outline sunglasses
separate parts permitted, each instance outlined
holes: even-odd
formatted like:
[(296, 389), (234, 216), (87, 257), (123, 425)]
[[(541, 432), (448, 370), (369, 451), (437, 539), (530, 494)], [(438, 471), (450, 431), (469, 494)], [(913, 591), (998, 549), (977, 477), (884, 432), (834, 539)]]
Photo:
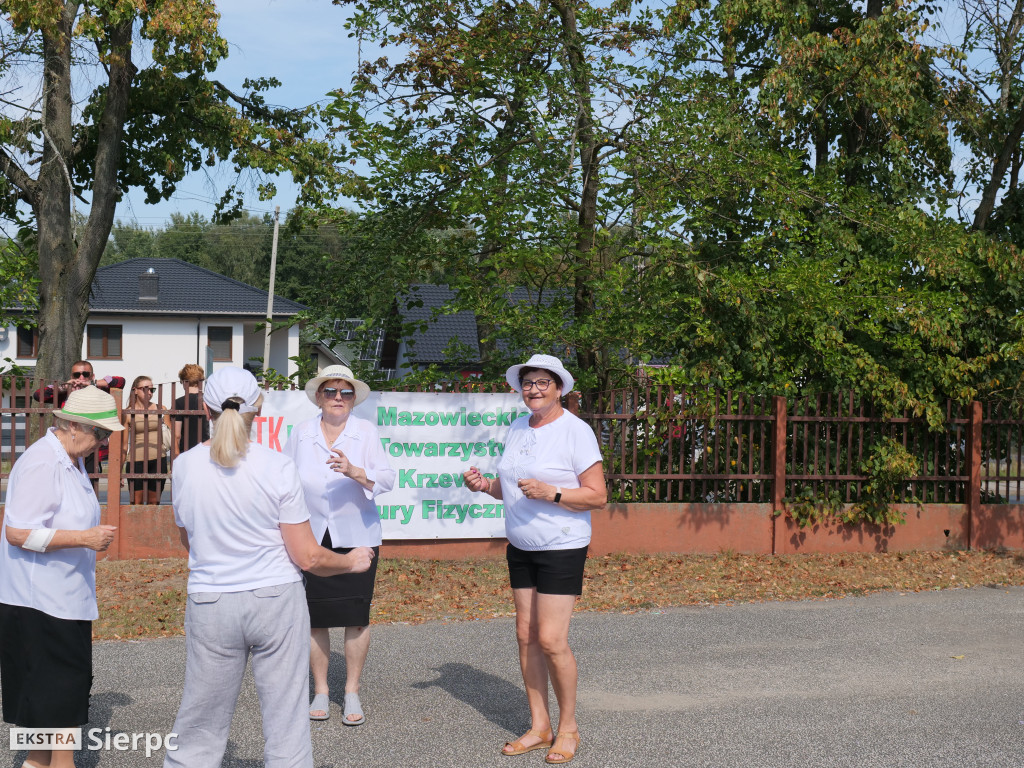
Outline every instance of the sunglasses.
[(72, 371), (70, 375), (71, 379), (82, 378), (92, 378), (93, 373), (88, 371)]
[(333, 399), (339, 395), (344, 399), (350, 399), (354, 398), (355, 394), (354, 390), (350, 389), (342, 389), (327, 387), (322, 390), (324, 397), (328, 399)]
[(137, 390), (150, 392), (155, 391), (156, 388), (152, 386), (147, 387), (143, 386), (139, 386), (141, 387), (136, 387)]

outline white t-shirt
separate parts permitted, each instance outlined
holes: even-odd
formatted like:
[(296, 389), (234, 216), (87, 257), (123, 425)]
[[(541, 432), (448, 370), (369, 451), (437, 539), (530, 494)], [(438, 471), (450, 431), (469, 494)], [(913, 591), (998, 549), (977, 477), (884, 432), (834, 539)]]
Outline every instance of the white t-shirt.
[(255, 443), (250, 443), (246, 456), (233, 468), (223, 468), (211, 460), (209, 446), (201, 444), (178, 456), (173, 463), (172, 480), (175, 523), (187, 531), (190, 546), (188, 592), (236, 592), (300, 581), (302, 572), (287, 555), (279, 524), (298, 524), (309, 519), (296, 467), (289, 457)]
[[(22, 529), (88, 530), (101, 522), (100, 508), (81, 459), (74, 463), (51, 428), (43, 438), (37, 441), (15, 462), (9, 478), (3, 524)], [(96, 552), (85, 547), (74, 547), (39, 553), (22, 549), (9, 543), (5, 537), (0, 548), (0, 603), (30, 607), (57, 618), (72, 620), (94, 620), (98, 618), (95, 584)]]
[(506, 436), (503, 454), (498, 467), (505, 513), (506, 536), (513, 546), (527, 551), (573, 549), (588, 545), (591, 537), (591, 511), (575, 512), (545, 500), (527, 499), (518, 488), (518, 480), (531, 478), (565, 489), (580, 488), (579, 475), (603, 459), (595, 436), (588, 424), (566, 410), (555, 421), (538, 428), (529, 427), (529, 414), (521, 416), (513, 422)]
[(350, 415), (341, 434), (334, 442), (332, 447), (341, 450), (352, 464), (365, 470), (367, 478), (375, 483), (372, 492), (353, 480), (331, 469), (327, 462), (334, 454), (329, 450), (321, 428), (322, 414), (317, 415), (294, 428), (283, 451), (295, 461), (299, 470), (314, 535), (319, 543), (328, 529), (333, 547), (379, 546), (382, 542), (382, 527), (374, 498), (393, 489), (396, 477), (381, 443), (376, 427), (369, 421)]

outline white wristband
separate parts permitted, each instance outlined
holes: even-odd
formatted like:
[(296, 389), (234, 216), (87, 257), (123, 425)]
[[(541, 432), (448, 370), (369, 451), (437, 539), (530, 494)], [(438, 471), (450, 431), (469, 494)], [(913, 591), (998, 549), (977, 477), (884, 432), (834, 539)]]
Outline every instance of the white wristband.
[(23, 549), (39, 552), (45, 552), (55, 533), (54, 529), (43, 528), (41, 529), (32, 529), (23, 545)]

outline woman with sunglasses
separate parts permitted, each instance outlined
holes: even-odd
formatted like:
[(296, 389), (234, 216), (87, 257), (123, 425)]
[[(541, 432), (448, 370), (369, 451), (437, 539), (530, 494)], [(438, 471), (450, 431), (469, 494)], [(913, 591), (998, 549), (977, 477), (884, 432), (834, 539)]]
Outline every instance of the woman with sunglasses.
[[(130, 392), (128, 403), (122, 417), (129, 431), (129, 438), (126, 450), (130, 455), (126, 472), (134, 474), (167, 474), (167, 459), (165, 455), (163, 425), (170, 434), (171, 422), (165, 408), (151, 400), (155, 389), (150, 377), (139, 376), (134, 379)], [(132, 505), (158, 505), (165, 485), (165, 479), (128, 479)]]
[[(122, 431), (114, 398), (92, 386), (71, 391), (61, 410), (54, 411), (55, 425), (17, 459), (9, 477), (3, 523), (5, 540), (0, 547), (0, 676), (4, 721), (22, 728), (73, 729), (89, 722), (89, 698), (92, 680), (91, 624), (98, 616), (95, 583), (96, 552), (106, 551), (114, 537), (115, 527), (101, 524), (101, 510), (83, 463), (115, 431)], [(24, 764), (29, 768), (74, 768), (74, 751), (31, 749)]]
[(318, 415), (296, 426), (283, 450), (298, 466), (314, 536), (326, 548), (344, 554), (357, 547), (373, 547), (374, 557), (370, 569), (365, 573), (323, 577), (306, 573), (306, 591), (311, 623), (310, 667), (314, 684), (314, 695), (310, 705), (310, 719), (325, 720), (329, 717), (328, 663), (330, 656), (330, 627), (344, 627), (344, 649), (346, 676), (342, 723), (350, 727), (366, 722), (359, 695), (361, 674), (369, 648), (369, 619), (382, 533), (375, 497), (392, 489), (396, 480), (374, 423), (352, 415), (353, 408), (368, 397), (370, 389), (345, 366), (333, 365), (305, 384), (306, 396), (322, 410)]
[[(508, 547), (506, 555), (516, 611), (516, 628), (520, 662), (531, 716), (530, 729), (517, 740), (504, 744), (503, 755), (518, 755), (537, 750), (547, 750), (546, 763), (559, 764), (572, 760), (581, 742), (576, 717), (577, 665), (568, 641), (570, 619), (578, 596), (582, 593), (584, 567), (591, 535), (591, 510), (606, 504), (606, 489), (600, 450), (592, 428), (561, 406), (561, 397), (572, 391), (574, 379), (555, 356), (535, 354), (524, 364), (510, 366), (505, 375), (509, 385), (520, 394), (531, 414), (518, 417), (508, 430), (497, 478), (485, 478), (475, 466), (464, 474), (465, 487), (503, 500)], [(558, 729), (553, 731), (548, 702), (549, 679), (559, 707)]]

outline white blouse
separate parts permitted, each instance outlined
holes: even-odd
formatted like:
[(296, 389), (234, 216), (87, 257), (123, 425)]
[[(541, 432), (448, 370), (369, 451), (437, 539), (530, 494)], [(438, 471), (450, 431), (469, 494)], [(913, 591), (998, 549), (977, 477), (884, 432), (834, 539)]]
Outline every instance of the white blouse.
[(174, 461), (172, 474), (174, 515), (176, 524), (187, 531), (189, 543), (189, 568), (188, 593), (248, 591), (302, 580), (301, 572), (288, 555), (280, 528), (281, 524), (300, 524), (309, 519), (296, 469), (292, 461), (278, 452), (257, 444), (250, 444), (246, 455), (235, 468), (224, 468), (212, 461), (208, 444), (201, 444), (180, 455)]
[(329, 531), (333, 547), (379, 546), (382, 541), (382, 527), (374, 498), (393, 489), (396, 478), (375, 426), (367, 420), (350, 415), (341, 434), (334, 442), (332, 447), (341, 450), (352, 464), (363, 469), (368, 480), (375, 482), (372, 492), (346, 476), (332, 470), (327, 461), (332, 456), (321, 428), (322, 413), (295, 427), (283, 451), (292, 458), (298, 467), (313, 532), (318, 542), (323, 540), (325, 530)]
[[(44, 437), (31, 445), (15, 463), (9, 477), (3, 525), (21, 529), (88, 530), (101, 522), (100, 507), (81, 459), (74, 463), (51, 428)], [(42, 553), (26, 550), (9, 543), (5, 536), (0, 551), (0, 603), (34, 608), (56, 618), (71, 620), (94, 620), (98, 618), (95, 584), (96, 551), (85, 547), (70, 547)]]

